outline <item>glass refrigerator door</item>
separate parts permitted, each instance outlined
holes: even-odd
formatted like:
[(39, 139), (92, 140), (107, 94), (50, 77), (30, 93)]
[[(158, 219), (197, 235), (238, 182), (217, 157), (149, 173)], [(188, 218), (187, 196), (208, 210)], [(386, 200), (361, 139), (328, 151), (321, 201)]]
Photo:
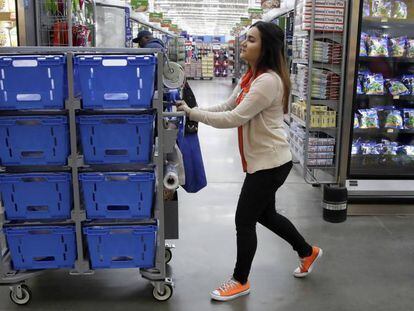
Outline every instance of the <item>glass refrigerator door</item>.
[(376, 178), (391, 179), (414, 178), (414, 0), (363, 0), (361, 2), (360, 41), (357, 60), (358, 68), (355, 78), (355, 84), (353, 110), (353, 123), (351, 157), (348, 177), (353, 178)]
[(15, 0), (0, 0), (0, 47), (14, 47), (18, 46), (17, 22), (16, 21), (16, 7)]

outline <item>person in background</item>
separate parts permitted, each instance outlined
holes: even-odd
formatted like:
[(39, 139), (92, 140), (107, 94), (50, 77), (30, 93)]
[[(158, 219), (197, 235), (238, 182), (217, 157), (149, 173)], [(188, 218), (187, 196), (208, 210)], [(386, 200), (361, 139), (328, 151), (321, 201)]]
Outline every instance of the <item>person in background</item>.
[(223, 301), (230, 300), (249, 293), (250, 289), (248, 278), (257, 246), (256, 223), (261, 224), (289, 243), (299, 256), (300, 264), (292, 274), (296, 277), (301, 278), (307, 276), (312, 270), (316, 262), (322, 255), (322, 248), (310, 245), (287, 218), (277, 212), (275, 208), (275, 193), (284, 183), (292, 167), (292, 158), (289, 145), (283, 127), (283, 116), (288, 110), (288, 101), (290, 93), (290, 81), (284, 53), (284, 33), (277, 25), (260, 21), (250, 27), (246, 40), (242, 42), (240, 57), (249, 64), (249, 69), (228, 100), (222, 104), (205, 108), (189, 108), (185, 102), (179, 102), (178, 110), (185, 111), (190, 120), (204, 123), (217, 128), (238, 128), (238, 138), (240, 155), (243, 169), (246, 173), (238, 203), (235, 218), (237, 237), (237, 257), (233, 276), (211, 293), (212, 299)]
[(163, 50), (164, 51), (165, 50), (165, 46), (162, 40), (153, 37), (153, 35), (150, 31), (146, 30), (141, 30), (138, 34), (138, 36), (132, 40), (134, 43), (138, 43), (138, 44), (140, 48), (158, 48)]

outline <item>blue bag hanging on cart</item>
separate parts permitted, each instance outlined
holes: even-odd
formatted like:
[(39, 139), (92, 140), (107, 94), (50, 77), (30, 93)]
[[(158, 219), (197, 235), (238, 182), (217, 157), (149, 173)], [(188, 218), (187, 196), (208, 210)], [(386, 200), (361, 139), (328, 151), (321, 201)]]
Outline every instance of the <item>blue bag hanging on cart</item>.
[(188, 134), (183, 135), (179, 135), (177, 142), (183, 156), (184, 167), (185, 171), (185, 185), (181, 186), (189, 193), (195, 193), (204, 188), (207, 184), (203, 161), (198, 137), (198, 133)]

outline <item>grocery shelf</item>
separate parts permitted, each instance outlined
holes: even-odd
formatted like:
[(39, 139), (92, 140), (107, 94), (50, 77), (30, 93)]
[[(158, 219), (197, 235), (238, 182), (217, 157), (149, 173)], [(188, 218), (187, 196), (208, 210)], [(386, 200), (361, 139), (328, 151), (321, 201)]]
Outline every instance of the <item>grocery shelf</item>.
[(336, 111), (338, 107), (339, 101), (340, 100), (313, 100), (315, 99), (311, 100), (311, 104), (314, 105), (323, 105), (329, 107), (331, 109)]
[(412, 27), (412, 21), (410, 20), (394, 19), (389, 19), (386, 18), (382, 19), (363, 19), (362, 22), (362, 26), (363, 28), (367, 27), (372, 28), (386, 28), (384, 29), (393, 28), (401, 28)]
[(358, 135), (366, 135), (370, 136), (381, 135), (379, 136), (386, 135), (403, 135), (401, 134), (409, 135), (413, 135), (414, 133), (414, 129), (395, 129), (391, 128), (387, 129), (385, 128), (381, 128), (365, 129), (357, 128), (359, 129), (354, 129), (354, 133)]
[(414, 58), (400, 57), (386, 57), (380, 56), (382, 57), (364, 56), (360, 56), (359, 59), (360, 62), (379, 62), (398, 63), (414, 63)]
[(357, 100), (361, 100), (378, 99), (385, 99), (383, 98), (390, 100), (410, 101), (414, 101), (414, 96), (410, 95), (408, 95), (394, 96), (390, 94), (380, 95), (369, 95), (361, 94), (356, 96)]

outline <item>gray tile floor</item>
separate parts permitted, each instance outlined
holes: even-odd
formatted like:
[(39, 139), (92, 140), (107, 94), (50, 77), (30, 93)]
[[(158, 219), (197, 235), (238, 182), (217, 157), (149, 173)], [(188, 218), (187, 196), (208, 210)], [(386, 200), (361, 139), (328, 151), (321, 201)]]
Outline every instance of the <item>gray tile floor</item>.
[[(199, 132), (209, 185), (197, 194), (190, 194), (180, 191), (180, 239), (175, 242), (174, 257), (168, 269), (176, 284), (174, 296), (166, 303), (156, 303), (151, 296), (152, 287), (147, 281), (141, 278), (136, 270), (114, 270), (98, 271), (92, 276), (70, 276), (64, 271), (49, 272), (29, 282), (33, 295), (33, 300), (26, 310), (143, 310), (172, 310), (183, 311), (206, 310), (245, 311), (296, 310), (319, 311), (324, 310), (405, 311), (414, 310), (412, 300), (414, 288), (414, 223), (412, 217), (354, 217), (341, 224), (330, 224), (322, 220), (320, 204), (320, 190), (304, 183), (297, 167), (293, 170), (286, 183), (278, 192), (276, 205), (279, 212), (289, 217), (309, 241), (323, 247), (325, 254), (320, 263), (310, 277), (302, 280), (294, 279), (291, 274), (297, 263), (297, 257), (288, 244), (258, 224), (258, 247), (251, 276), (252, 291), (250, 295), (231, 302), (223, 303), (211, 302), (208, 292), (230, 275), (234, 266), (235, 245), (234, 211), (243, 178), (237, 147), (236, 129), (222, 130), (201, 126)], [(229, 80), (191, 81), (200, 105), (214, 104), (225, 98), (231, 92), (231, 84)], [(1, 287), (0, 292), (0, 310), (21, 310), (9, 301), (7, 288)]]

